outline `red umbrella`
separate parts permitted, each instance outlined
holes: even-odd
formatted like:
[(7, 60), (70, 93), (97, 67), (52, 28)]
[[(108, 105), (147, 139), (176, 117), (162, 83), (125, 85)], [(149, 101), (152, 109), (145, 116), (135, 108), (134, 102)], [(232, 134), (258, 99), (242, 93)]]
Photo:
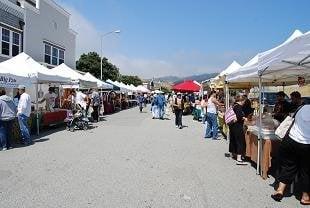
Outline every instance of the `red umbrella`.
[(187, 80), (183, 82), (175, 85), (172, 88), (172, 90), (178, 92), (198, 92), (200, 91), (200, 87), (201, 87), (198, 83), (192, 80)]

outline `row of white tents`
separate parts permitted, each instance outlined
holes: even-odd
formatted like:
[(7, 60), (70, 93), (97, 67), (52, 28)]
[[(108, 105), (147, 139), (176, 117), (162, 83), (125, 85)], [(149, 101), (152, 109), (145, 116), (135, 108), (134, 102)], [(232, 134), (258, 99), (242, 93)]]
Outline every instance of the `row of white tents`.
[[(38, 107), (38, 88), (39, 84), (58, 84), (65, 88), (80, 88), (84, 89), (91, 88), (98, 88), (104, 90), (114, 90), (114, 85), (120, 87), (120, 92), (124, 93), (135, 92), (141, 92), (145, 93), (149, 91), (142, 86), (136, 87), (132, 85), (129, 86), (122, 83), (110, 81), (110, 83), (100, 80), (95, 77), (89, 73), (83, 75), (67, 66), (63, 64), (51, 69), (49, 69), (37, 62), (25, 53), (20, 53), (20, 54), (10, 59), (0, 63), (0, 87), (7, 88), (16, 88), (20, 85), (24, 85), (32, 90), (35, 86), (35, 90), (36, 110)], [(39, 114), (38, 110), (36, 111), (37, 123), (37, 132), (39, 135)]]
[[(298, 77), (302, 77), (305, 81), (305, 83), (310, 83), (310, 31), (304, 34), (297, 29), (288, 39), (276, 47), (266, 51), (259, 53), (255, 56), (252, 59), (242, 66), (235, 61), (224, 70), (216, 77), (208, 81), (217, 86), (223, 85), (226, 93), (226, 107), (229, 108), (229, 89), (242, 87), (246, 86), (251, 87), (259, 86), (259, 103), (261, 106), (262, 100), (263, 86), (273, 86), (296, 85), (298, 82)], [(259, 125), (258, 139), (259, 145), (258, 149), (257, 174), (259, 171), (262, 147), (262, 107), (259, 107)]]
[(98, 79), (91, 74), (87, 73), (83, 75), (77, 71), (69, 67), (63, 63), (55, 68), (49, 69), (37, 62), (28, 55), (24, 53), (20, 53), (20, 54), (4, 62), (0, 63), (0, 87), (11, 88), (15, 88), (19, 85), (31, 86), (33, 84), (56, 83), (61, 84), (63, 88), (98, 88), (104, 90), (113, 90), (115, 85), (119, 88), (121, 92), (125, 93), (132, 92), (138, 92), (149, 93), (148, 89), (142, 86), (136, 87), (132, 85), (127, 85), (123, 83), (109, 80), (106, 82)]
[(288, 39), (278, 46), (264, 52), (259, 53), (242, 66), (235, 61), (224, 70), (216, 77), (210, 80), (213, 84), (224, 84), (225, 82), (229, 85), (240, 84), (248, 84), (252, 86), (257, 86), (260, 80), (263, 85), (289, 85), (297, 83), (297, 77), (302, 77), (309, 81), (310, 72), (310, 31), (304, 34), (297, 29)]

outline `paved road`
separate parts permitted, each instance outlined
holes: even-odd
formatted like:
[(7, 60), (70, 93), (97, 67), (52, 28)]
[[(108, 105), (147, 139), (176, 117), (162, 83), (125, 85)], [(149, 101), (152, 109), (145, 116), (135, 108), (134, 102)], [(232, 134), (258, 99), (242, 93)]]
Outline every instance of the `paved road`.
[(202, 140), (202, 126), (197, 122), (193, 122), (190, 117), (186, 117), (184, 123), (188, 127), (181, 130), (175, 128), (172, 120), (159, 121), (150, 119), (149, 112), (140, 114), (136, 108), (105, 117), (106, 121), (99, 123), (97, 128), (87, 131), (69, 132), (65, 131), (49, 132), (34, 145), (26, 148), (20, 148), (0, 153), (0, 208), (46, 208), (50, 207), (57, 208), (113, 207), (117, 208), (130, 207), (134, 208), (173, 207), (243, 208), (282, 207), (299, 207), (298, 201), (293, 198), (286, 198), (279, 204), (272, 201), (269, 196), (272, 192), (272, 179), (265, 181), (255, 175), (255, 168), (237, 166), (232, 160), (224, 157), (228, 144), (224, 141)]

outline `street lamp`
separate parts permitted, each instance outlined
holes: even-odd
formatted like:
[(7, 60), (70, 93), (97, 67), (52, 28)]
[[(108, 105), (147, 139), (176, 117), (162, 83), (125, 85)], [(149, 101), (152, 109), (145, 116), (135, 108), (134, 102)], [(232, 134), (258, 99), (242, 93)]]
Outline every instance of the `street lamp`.
[(102, 66), (103, 58), (103, 40), (105, 36), (112, 34), (118, 34), (122, 31), (118, 30), (114, 30), (116, 31), (111, 31), (101, 35), (100, 38), (101, 36), (101, 65), (100, 63), (101, 71), (101, 75), (100, 77), (102, 81), (103, 78), (103, 64)]

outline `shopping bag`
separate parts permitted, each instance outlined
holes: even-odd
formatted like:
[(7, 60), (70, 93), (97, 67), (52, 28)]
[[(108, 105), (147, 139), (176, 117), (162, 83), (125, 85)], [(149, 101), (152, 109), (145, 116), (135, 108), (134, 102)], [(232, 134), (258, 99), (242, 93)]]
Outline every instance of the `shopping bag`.
[(294, 124), (295, 120), (295, 117), (297, 113), (303, 106), (300, 106), (295, 112), (293, 116), (287, 116), (283, 122), (279, 125), (275, 132), (275, 136), (276, 135), (281, 139), (285, 138), (285, 137), (289, 134), (290, 130)]
[(235, 113), (233, 109), (233, 107), (231, 107), (226, 111), (224, 117), (225, 115), (225, 122), (227, 125), (235, 123), (237, 120), (236, 114)]
[(276, 130), (275, 133), (280, 139), (283, 139), (288, 133), (288, 132), (293, 124), (294, 124), (294, 119), (295, 121), (294, 117), (289, 116), (288, 115), (285, 119), (279, 126)]

